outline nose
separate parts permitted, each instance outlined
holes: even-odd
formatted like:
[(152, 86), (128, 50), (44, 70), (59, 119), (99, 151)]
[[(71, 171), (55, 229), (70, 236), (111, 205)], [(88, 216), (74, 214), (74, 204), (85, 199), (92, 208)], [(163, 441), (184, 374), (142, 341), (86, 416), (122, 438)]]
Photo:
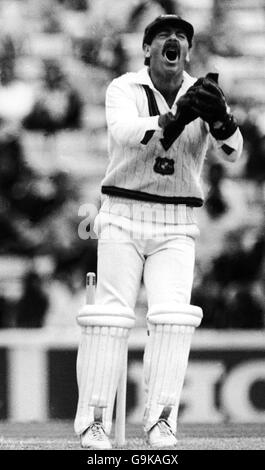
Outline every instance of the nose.
[(172, 31), (172, 32), (169, 37), (170, 39), (174, 39), (174, 40), (178, 39), (177, 34), (177, 33)]

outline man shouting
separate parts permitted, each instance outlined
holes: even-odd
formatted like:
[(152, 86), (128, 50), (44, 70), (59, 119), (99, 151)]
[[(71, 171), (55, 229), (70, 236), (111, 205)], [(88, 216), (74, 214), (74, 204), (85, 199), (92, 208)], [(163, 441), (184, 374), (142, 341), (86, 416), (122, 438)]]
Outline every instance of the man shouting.
[[(95, 304), (79, 313), (78, 322), (84, 329), (78, 355), (77, 371), (79, 396), (75, 425), (75, 432), (81, 436), (81, 446), (88, 448), (111, 448), (110, 434), (114, 401), (129, 334), (135, 320), (134, 309), (141, 281), (144, 280), (148, 300), (147, 329), (148, 333), (144, 356), (144, 372), (146, 395), (143, 423), (149, 445), (156, 447), (170, 447), (176, 445), (177, 416), (188, 360), (192, 336), (202, 317), (201, 309), (190, 304), (195, 254), (195, 240), (199, 233), (194, 208), (202, 206), (204, 198), (200, 178), (206, 152), (210, 142), (214, 142), (217, 152), (224, 160), (233, 162), (239, 158), (242, 148), (242, 137), (215, 75), (210, 73), (206, 77), (194, 78), (185, 72), (194, 33), (192, 25), (177, 15), (164, 15), (158, 17), (146, 27), (143, 40), (145, 67), (137, 73), (127, 73), (112, 81), (106, 92), (106, 111), (109, 145), (109, 165), (102, 183), (102, 205), (95, 222), (95, 230), (98, 235), (98, 277)], [(98, 409), (102, 415), (98, 419)]]

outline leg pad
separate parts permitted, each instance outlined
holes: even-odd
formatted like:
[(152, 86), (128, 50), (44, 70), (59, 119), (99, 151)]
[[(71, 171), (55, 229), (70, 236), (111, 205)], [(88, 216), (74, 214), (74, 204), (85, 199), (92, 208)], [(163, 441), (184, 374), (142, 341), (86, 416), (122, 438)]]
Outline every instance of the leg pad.
[(107, 433), (110, 431), (114, 401), (118, 385), (124, 365), (124, 357), (127, 356), (127, 346), (129, 333), (134, 324), (135, 320), (133, 311), (127, 308), (115, 310), (103, 305), (85, 305), (80, 311), (77, 318), (77, 322), (82, 328), (82, 337), (78, 353), (77, 366), (77, 377), (79, 392), (79, 396), (77, 413), (75, 421), (75, 430), (79, 435), (86, 428), (94, 417), (92, 410), (101, 409), (103, 424)]
[(153, 306), (148, 312), (147, 319), (148, 323), (149, 335), (144, 356), (144, 368), (146, 392), (146, 400), (145, 421), (147, 431), (153, 425), (166, 410), (169, 416), (173, 407), (179, 407), (180, 396), (184, 381), (192, 337), (195, 327), (199, 326), (202, 318), (202, 310), (198, 307), (190, 305), (170, 303)]

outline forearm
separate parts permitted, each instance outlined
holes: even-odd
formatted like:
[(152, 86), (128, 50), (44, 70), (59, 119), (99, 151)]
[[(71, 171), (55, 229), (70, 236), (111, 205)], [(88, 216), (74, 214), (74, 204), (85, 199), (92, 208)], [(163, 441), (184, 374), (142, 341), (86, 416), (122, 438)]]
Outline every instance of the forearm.
[(116, 142), (125, 145), (137, 145), (141, 143), (147, 131), (157, 130), (161, 130), (158, 124), (158, 116), (150, 117), (131, 117), (127, 115), (122, 115), (111, 118), (111, 116), (108, 121), (108, 128)]

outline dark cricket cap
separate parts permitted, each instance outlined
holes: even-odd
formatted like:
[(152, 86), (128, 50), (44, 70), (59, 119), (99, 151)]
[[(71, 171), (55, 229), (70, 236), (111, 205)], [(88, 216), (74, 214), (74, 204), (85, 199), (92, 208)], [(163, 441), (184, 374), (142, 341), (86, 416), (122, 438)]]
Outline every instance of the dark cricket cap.
[(160, 15), (145, 28), (143, 40), (143, 47), (145, 43), (149, 45), (153, 42), (152, 41), (157, 33), (163, 26), (169, 24), (181, 28), (186, 33), (190, 48), (192, 45), (192, 40), (194, 32), (193, 26), (188, 22), (183, 19), (179, 16), (174, 14), (166, 14), (164, 15)]

